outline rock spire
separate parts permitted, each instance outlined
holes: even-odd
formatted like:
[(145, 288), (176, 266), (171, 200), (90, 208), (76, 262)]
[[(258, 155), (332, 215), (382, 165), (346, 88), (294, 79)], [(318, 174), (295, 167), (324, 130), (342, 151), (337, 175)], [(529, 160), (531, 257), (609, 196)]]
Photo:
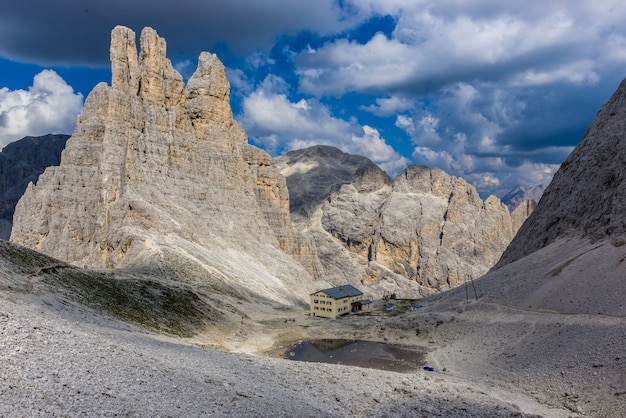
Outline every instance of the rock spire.
[(285, 181), (274, 167), (272, 159), (264, 151), (248, 145), (245, 133), (233, 119), (229, 101), (230, 90), (223, 65), (214, 54), (201, 53), (197, 69), (186, 84), (166, 56), (166, 42), (150, 27), (141, 32), (139, 53), (136, 48), (134, 31), (120, 25), (112, 30), (110, 51), (112, 72), (111, 86), (100, 82), (88, 96), (74, 132), (63, 153), (60, 166), (48, 168), (35, 186), (31, 184), (17, 206), (11, 240), (73, 264), (95, 268), (115, 268), (133, 271), (156, 271), (170, 278), (209, 283), (223, 292), (261, 297), (287, 303), (304, 302), (310, 288), (311, 274), (319, 274), (314, 247), (291, 230), (288, 194)]

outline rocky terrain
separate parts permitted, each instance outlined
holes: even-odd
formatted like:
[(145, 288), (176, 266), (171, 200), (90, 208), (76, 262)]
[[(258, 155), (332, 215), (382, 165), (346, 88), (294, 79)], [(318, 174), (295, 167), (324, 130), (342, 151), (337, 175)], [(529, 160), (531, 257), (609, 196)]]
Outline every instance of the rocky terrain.
[(65, 149), (59, 167), (49, 167), (40, 177), (36, 186), (30, 185), (16, 208), (11, 240), (46, 254), (81, 267), (117, 269), (196, 284), (203, 287), (233, 313), (241, 300), (271, 301), (285, 305), (304, 304), (314, 287), (319, 268), (313, 245), (291, 229), (288, 193), (285, 181), (274, 167), (272, 158), (262, 150), (248, 145), (246, 135), (233, 119), (229, 101), (229, 87), (224, 67), (214, 54), (200, 54), (197, 69), (186, 84), (167, 58), (165, 40), (149, 27), (142, 31), (138, 53), (135, 32), (120, 26), (112, 31), (111, 44), (112, 86), (101, 83), (89, 94), (75, 130)]
[[(424, 195), (424, 214), (446, 207), (445, 220), (477, 205), (497, 214), (509, 212), (498, 200), (477, 201), (467, 184), (430, 168), (412, 167), (393, 181), (358, 157), (338, 156), (327, 147), (314, 152), (327, 155), (321, 161), (345, 160), (347, 184), (338, 179), (316, 199), (302, 199), (295, 192), (291, 215), (284, 180), (269, 156), (247, 145), (245, 137), (230, 117), (222, 68), (213, 55), (201, 54), (198, 70), (185, 88), (165, 57), (165, 43), (150, 28), (142, 31), (141, 54), (135, 53), (132, 31), (119, 27), (112, 33), (113, 86), (99, 85), (90, 96), (59, 167), (47, 169), (35, 187), (31, 185), (17, 207), (12, 239), (42, 252), (0, 239), (0, 416), (258, 416), (401, 417), (426, 416), (618, 417), (626, 410), (626, 262), (622, 211), (626, 196), (623, 179), (626, 81), (603, 107), (582, 141), (562, 166), (537, 207), (498, 262), (488, 273), (457, 288), (419, 299), (389, 300), (395, 309), (387, 311), (378, 297), (371, 313), (326, 320), (308, 316), (304, 288), (327, 283), (311, 277), (326, 268), (316, 233), (345, 247), (342, 254), (362, 263), (362, 243), (381, 238), (394, 212), (380, 212), (386, 224), (366, 223), (354, 229), (340, 227), (341, 217), (369, 213), (384, 197), (401, 206), (407, 196)], [(397, 372), (350, 366), (289, 361), (291, 345), (300, 340), (318, 338), (352, 338), (398, 344), (421, 351), (426, 369)], [(476, 244), (444, 228), (440, 218), (434, 241), (439, 244), (456, 236), (460, 248), (477, 249)], [(314, 171), (317, 163), (312, 158), (305, 164), (278, 165), (285, 174)], [(314, 241), (307, 241), (299, 232), (308, 222)], [(197, 160), (211, 168), (195, 174)]]
[(372, 162), (363, 157), (349, 155), (329, 146), (316, 146), (308, 149), (292, 151), (276, 159), (277, 165), (286, 178), (291, 198), (291, 213), (295, 228), (312, 237), (316, 244), (318, 255), (328, 278), (335, 283), (345, 282), (366, 288), (379, 297), (386, 293), (396, 293), (406, 296), (424, 296), (458, 286), (485, 273), (494, 265), (533, 207), (529, 202), (522, 204), (512, 213), (494, 195), (483, 201), (473, 186), (438, 169), (421, 166), (411, 166), (393, 180)]
[[(214, 315), (217, 311), (179, 282), (163, 283), (153, 278), (96, 272), (73, 267), (3, 241), (0, 250), (0, 355), (4, 359), (0, 374), (0, 414), (6, 416), (95, 415), (170, 416), (303, 416), (316, 415), (341, 417), (400, 416), (475, 416), (616, 417), (626, 408), (626, 367), (623, 348), (626, 331), (626, 313), (621, 298), (626, 290), (623, 265), (626, 247), (577, 239), (558, 242), (486, 275), (475, 283), (476, 292), (460, 288), (421, 300), (422, 308), (411, 311), (403, 301), (390, 301), (399, 308), (387, 314), (378, 304), (370, 316), (351, 316), (332, 321), (310, 318), (305, 310), (244, 306), (251, 315), (240, 321)], [(432, 371), (393, 372), (359, 367), (288, 361), (280, 355), (298, 340), (333, 337), (383, 341), (420, 349)]]
[(248, 144), (246, 135), (233, 119), (224, 67), (214, 54), (200, 55), (197, 69), (186, 84), (167, 58), (165, 40), (149, 27), (142, 31), (138, 53), (134, 33), (129, 29), (117, 26), (111, 34), (112, 84), (101, 83), (91, 92), (58, 167), (51, 167), (25, 192), (17, 207), (10, 240), (77, 266), (161, 275), (168, 279), (199, 283), (228, 297), (234, 313), (238, 298), (274, 300), (285, 305), (305, 305), (310, 291), (347, 282), (359, 286), (371, 297), (394, 293), (408, 297), (423, 296), (454, 287), (479, 276), (492, 267), (528, 213), (522, 208), (511, 214), (495, 196), (482, 201), (472, 186), (437, 169), (411, 167), (394, 180), (369, 160), (325, 146), (289, 153), (275, 162), (267, 153)]
[(6, 146), (0, 153), (0, 239), (9, 239), (12, 226), (13, 216), (15, 207), (30, 182), (36, 182), (40, 174), (49, 166), (59, 165), (61, 154), (69, 135), (57, 135), (49, 134), (39, 137), (25, 137)]

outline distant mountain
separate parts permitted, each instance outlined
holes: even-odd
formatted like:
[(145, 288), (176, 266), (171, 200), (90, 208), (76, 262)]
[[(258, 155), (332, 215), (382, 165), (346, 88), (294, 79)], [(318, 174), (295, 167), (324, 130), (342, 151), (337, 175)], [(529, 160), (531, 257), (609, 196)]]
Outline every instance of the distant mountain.
[(525, 206), (512, 214), (494, 195), (483, 202), (474, 188), (462, 179), (451, 176), (441, 170), (422, 166), (411, 166), (394, 180), (367, 158), (347, 154), (333, 147), (316, 146), (310, 148), (291, 152), (275, 160), (286, 179), (292, 201), (291, 208), (294, 227), (312, 237), (316, 244), (317, 251), (327, 279), (336, 283), (348, 282), (354, 285), (377, 289), (378, 293), (390, 292), (424, 295), (458, 286), (471, 278), (477, 278), (493, 266), (528, 214)]
[(520, 205), (524, 201), (532, 201), (536, 205), (539, 201), (545, 189), (544, 185), (540, 184), (527, 188), (520, 186), (516, 187), (501, 198), (501, 201), (512, 211)]
[(537, 207), (511, 243), (497, 266), (502, 266), (528, 255), (560, 239), (576, 237), (596, 241), (609, 238), (616, 245), (626, 244), (626, 169), (624, 165), (626, 158), (626, 79), (607, 102), (602, 107), (586, 132), (582, 141), (565, 160), (546, 189)]
[(367, 158), (362, 156), (347, 154), (334, 147), (321, 145), (293, 151), (277, 158), (277, 164), (282, 168), (281, 172), (288, 180), (288, 186), (290, 194), (290, 209), (294, 217), (307, 216), (333, 193), (337, 192), (345, 184), (351, 184), (357, 179), (367, 179), (372, 182), (371, 187), (377, 188), (378, 186), (389, 185), (393, 182), (391, 178), (373, 162)]
[(30, 182), (36, 183), (39, 177), (48, 166), (59, 165), (62, 152), (70, 135), (56, 134), (50, 134), (37, 137), (28, 136), (7, 145), (0, 153), (0, 238), (9, 240), (15, 207)]

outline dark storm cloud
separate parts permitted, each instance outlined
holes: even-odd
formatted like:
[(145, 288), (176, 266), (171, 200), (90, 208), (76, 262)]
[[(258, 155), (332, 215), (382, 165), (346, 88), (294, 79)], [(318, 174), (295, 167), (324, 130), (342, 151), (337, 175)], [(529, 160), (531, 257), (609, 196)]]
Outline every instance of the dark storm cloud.
[(266, 0), (262, 1), (234, 0), (205, 1), (201, 0), (111, 0), (107, 1), (91, 0), (8, 0), (3, 3), (0, 15), (0, 55), (17, 60), (47, 65), (82, 64), (105, 66), (108, 62), (108, 50), (110, 31), (115, 25), (125, 25), (138, 32), (145, 26), (153, 26), (168, 42), (169, 54), (171, 58), (194, 56), (218, 43), (227, 43), (231, 49), (248, 52), (256, 48), (270, 48), (277, 35), (304, 30), (314, 30), (320, 33), (334, 32), (351, 26), (358, 17), (354, 15), (346, 15), (333, 0), (320, 0), (313, 2), (306, 0)]
[[(110, 30), (117, 25), (126, 25), (137, 32), (149, 25), (167, 40), (169, 59), (184, 76), (190, 76), (200, 51), (216, 52), (228, 68), (234, 114), (255, 143), (273, 152), (325, 142), (369, 157), (385, 168), (395, 173), (411, 162), (436, 166), (472, 182), (483, 194), (548, 182), (561, 161), (579, 141), (593, 117), (626, 74), (626, 3), (616, 0), (547, 0), (540, 2), (504, 2), (500, 0), (219, 0), (139, 1), (118, 0), (5, 0), (0, 9), (0, 66), (4, 80), (10, 80), (8, 59), (50, 66), (73, 86), (85, 81), (85, 76), (72, 79), (72, 71), (78, 69), (84, 74), (84, 65), (108, 67)], [(24, 83), (9, 82), (6, 97), (22, 97)], [(3, 111), (18, 114), (21, 102), (5, 100)], [(12, 122), (6, 126), (28, 126)]]

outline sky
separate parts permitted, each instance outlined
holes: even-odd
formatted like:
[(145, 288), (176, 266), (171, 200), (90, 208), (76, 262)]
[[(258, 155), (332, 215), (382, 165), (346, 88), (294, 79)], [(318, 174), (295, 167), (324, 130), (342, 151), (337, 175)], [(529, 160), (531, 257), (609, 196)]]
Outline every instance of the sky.
[(117, 24), (129, 27), (139, 34), (145, 25), (154, 28), (167, 42), (167, 56), (186, 79), (194, 72), (200, 51), (215, 52), (227, 68), (234, 117), (247, 132), (250, 142), (275, 155), (316, 144), (329, 144), (349, 153), (367, 156), (394, 177), (410, 164), (421, 164), (440, 168), (475, 185), (483, 197), (493, 194), (501, 196), (517, 186), (529, 187), (548, 183), (560, 164), (581, 139), (599, 109), (626, 76), (626, 2), (613, 0), (549, 0), (521, 2), (514, 0), (136, 0), (0, 0), (0, 147), (25, 136), (72, 132), (86, 96), (98, 82), (110, 82), (109, 50), (110, 32)]

